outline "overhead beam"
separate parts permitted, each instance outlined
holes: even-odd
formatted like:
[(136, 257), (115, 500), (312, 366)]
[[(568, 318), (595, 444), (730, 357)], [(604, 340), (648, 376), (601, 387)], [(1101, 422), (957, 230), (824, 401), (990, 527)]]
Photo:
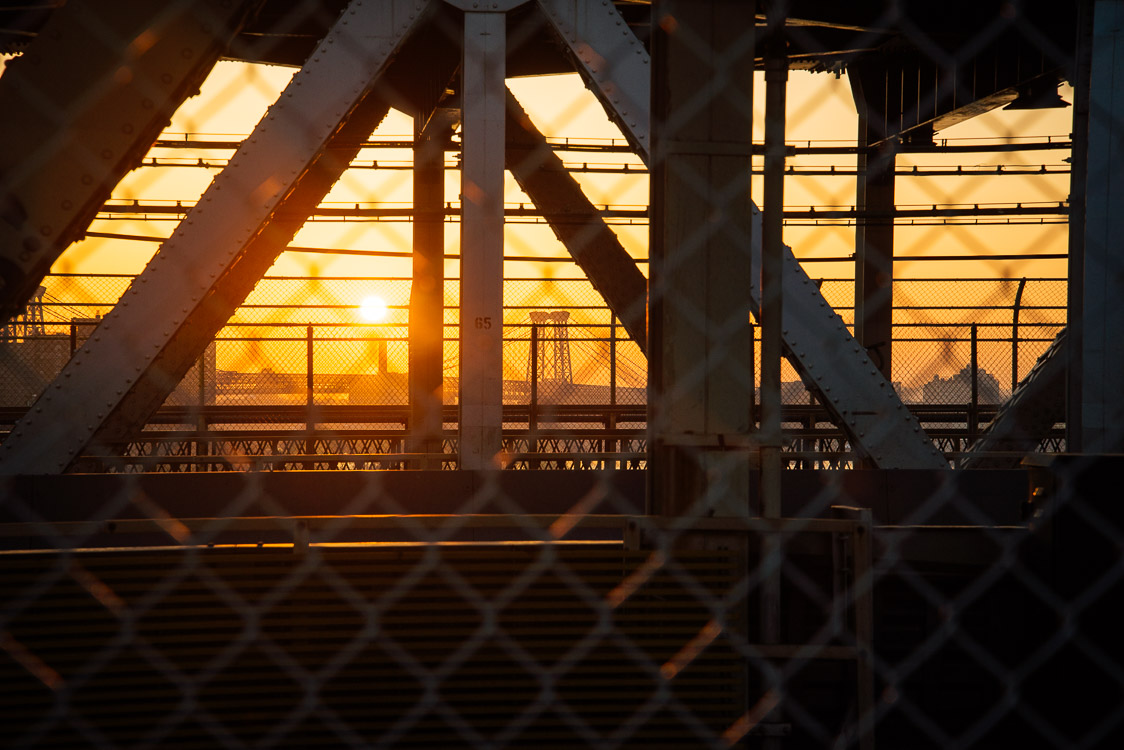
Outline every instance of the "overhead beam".
[(848, 77), (862, 89), (866, 101), (876, 105), (870, 113), (868, 124), (871, 133), (879, 136), (868, 141), (874, 146), (883, 140), (937, 132), (1008, 104), (1018, 98), (1020, 88), (1057, 86), (1064, 72), (1040, 48), (1027, 41), (1019, 32), (1008, 30), (974, 57), (948, 65), (936, 61), (928, 54), (909, 49), (899, 50), (896, 41), (887, 42), (887, 49), (877, 49), (862, 55), (847, 64)]
[(180, 104), (196, 91), (258, 1), (176, 0), (167, 3), (148, 0), (76, 0), (58, 6), (24, 54), (9, 61), (0, 80), (0, 247), (0, 325), (19, 313), (63, 250), (81, 236), (115, 186), (127, 172), (136, 167)]
[(622, 324), (631, 339), (639, 346), (642, 353), (647, 353), (647, 279), (562, 162), (509, 90), (506, 99), (506, 165), (522, 189), (546, 217), (553, 231)]
[(423, 22), (429, 3), (422, 0), (390, 0), (381, 4), (354, 1), (204, 195), (106, 318), (0, 446), (0, 473), (50, 474), (65, 471), (87, 447), (113, 446), (143, 424), (284, 247), (312, 208), (327, 192), (352, 155), (385, 114), (387, 106), (375, 88), (405, 38)]

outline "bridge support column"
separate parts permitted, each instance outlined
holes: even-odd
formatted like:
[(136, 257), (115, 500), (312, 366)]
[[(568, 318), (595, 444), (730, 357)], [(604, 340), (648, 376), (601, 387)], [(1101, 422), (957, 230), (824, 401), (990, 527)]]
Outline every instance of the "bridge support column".
[[(754, 4), (732, 1), (664, 0), (653, 5), (653, 54), (651, 180), (651, 276), (649, 286), (649, 423), (651, 451), (649, 510), (652, 514), (748, 516), (751, 413), (754, 385), (750, 315), (751, 261), (750, 143), (752, 122), (745, 102), (752, 101), (753, 42), (744, 32), (754, 26)], [(700, 105), (700, 84), (707, 97)]]
[(576, 181), (509, 91), (507, 98), (507, 167), (523, 190), (547, 218), (553, 232), (566, 248), (643, 353), (647, 353), (646, 316), (647, 280)]
[(892, 296), (894, 241), (895, 179), (896, 143), (889, 139), (889, 109), (886, 105), (887, 72), (853, 66), (850, 79), (858, 115), (858, 145), (860, 149), (857, 160), (856, 209), (868, 215), (856, 223), (855, 313), (854, 320), (855, 339), (868, 351), (871, 358), (887, 380), (891, 381), (892, 329)]
[(1087, 181), (1081, 327), (1082, 347), (1080, 369), (1081, 393), (1081, 448), (1084, 453), (1124, 453), (1124, 391), (1120, 387), (1124, 372), (1124, 349), (1119, 346), (1119, 334), (1124, 328), (1124, 257), (1119, 238), (1124, 235), (1124, 154), (1118, 144), (1124, 132), (1124, 79), (1119, 74), (1119, 61), (1124, 53), (1124, 0), (1098, 0), (1094, 5), (1089, 113)]
[(416, 465), (422, 469), (440, 469), (441, 459), (431, 456), (442, 451), (444, 281), (444, 154), (455, 120), (447, 110), (436, 110), (425, 122), (421, 113), (415, 121), (415, 136), (413, 174), (413, 199), (414, 203), (412, 277), (409, 320), (409, 451), (430, 454)]
[(502, 392), (503, 270), (504, 228), (503, 205), (505, 132), (505, 16), (502, 11), (474, 12), (469, 4), (464, 15), (464, 48), (462, 70), (462, 191), (460, 323), (460, 468), (471, 470), (495, 468), (502, 446)]

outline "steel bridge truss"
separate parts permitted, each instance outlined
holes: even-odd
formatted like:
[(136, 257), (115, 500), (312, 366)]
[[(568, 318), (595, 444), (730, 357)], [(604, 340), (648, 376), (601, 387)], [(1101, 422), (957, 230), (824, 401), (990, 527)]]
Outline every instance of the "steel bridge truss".
[[(543, 214), (570, 217), (551, 226), (636, 342), (645, 350), (653, 334), (645, 329), (647, 282), (538, 131), (531, 127), (505, 86), (504, 14), (528, 0), (507, 0), (482, 9), (465, 0), (389, 0), (350, 4), (269, 111), (124, 296), (0, 445), (0, 472), (56, 474), (75, 468), (83, 455), (152, 457), (135, 440), (151, 417), (347, 167), (411, 78), (421, 50), (446, 49), (451, 19), (462, 36), (451, 48), (464, 48), (460, 60), (446, 52), (429, 61), (429, 75), (446, 81), (460, 66), (463, 163), (461, 361), (457, 454), (459, 468), (480, 469), (528, 452), (504, 435), (500, 373), (502, 296), (503, 170), (506, 162)], [(784, 255), (783, 350), (860, 458), (879, 468), (944, 468), (949, 464), (786, 247)], [(645, 164), (652, 161), (651, 56), (612, 4), (587, 0), (537, 0), (538, 6), (580, 74)], [(358, 456), (403, 450), (391, 437), (343, 445)], [(733, 292), (732, 305), (757, 310), (762, 296), (755, 280)], [(760, 223), (748, 232), (745, 268), (761, 266)], [(316, 455), (329, 444), (314, 435), (299, 454), (297, 443), (275, 446), (287, 455)], [(22, 269), (20, 285), (38, 284), (49, 263), (39, 259)], [(90, 190), (82, 202), (87, 223), (104, 201), (105, 190)], [(602, 444), (556, 443), (563, 454), (576, 447), (606, 453)], [(746, 434), (702, 438), (752, 443), (752, 425)], [(153, 143), (156, 133), (148, 127), (130, 148)], [(123, 171), (106, 170), (98, 184), (111, 186)], [(249, 444), (229, 444), (230, 455), (250, 455)], [(178, 74), (187, 81), (205, 69), (195, 65)], [(66, 246), (60, 243), (44, 257), (49, 261)], [(237, 8), (222, 29), (238, 22)], [(16, 69), (3, 80), (20, 82)], [(97, 150), (93, 139), (81, 146)]]

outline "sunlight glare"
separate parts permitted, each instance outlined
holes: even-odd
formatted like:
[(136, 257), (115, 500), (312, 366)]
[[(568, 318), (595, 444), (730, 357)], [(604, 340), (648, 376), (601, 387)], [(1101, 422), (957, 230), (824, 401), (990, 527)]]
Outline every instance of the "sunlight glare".
[(388, 315), (388, 306), (384, 299), (376, 295), (372, 295), (364, 298), (359, 306), (359, 313), (363, 320), (370, 323), (376, 323), (384, 321)]

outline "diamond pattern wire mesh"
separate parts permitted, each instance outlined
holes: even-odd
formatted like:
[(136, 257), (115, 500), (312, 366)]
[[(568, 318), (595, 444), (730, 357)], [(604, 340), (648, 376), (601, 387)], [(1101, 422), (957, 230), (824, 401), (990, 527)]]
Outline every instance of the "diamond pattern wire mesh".
[[(706, 475), (673, 517), (647, 514), (649, 363), (594, 284), (527, 258), (553, 239), (528, 227), (507, 241), (529, 273), (503, 282), (503, 471), (458, 472), (459, 284), (445, 278), (442, 424), (436, 463), (421, 464), (411, 436), (409, 269), (386, 276), (298, 274), (280, 263), (251, 292), (144, 428), (118, 455), (87, 455), (68, 476), (0, 476), (0, 723), (4, 747), (707, 748), (750, 747), (1115, 747), (1121, 734), (1124, 665), (1118, 644), (1124, 522), (1109, 490), (1124, 465), (1112, 457), (1063, 455), (1014, 471), (874, 471), (792, 363), (782, 363), (784, 520), (721, 516), (729, 495), (741, 491), (736, 444), (706, 455)], [(1058, 248), (1056, 226), (974, 229), (912, 219), (894, 232), (908, 271), (892, 281), (890, 388), (954, 460), (987, 428), (1067, 323), (1065, 267), (999, 255), (995, 247)], [(803, 22), (789, 27), (794, 67), (845, 75), (851, 54), (884, 45), (932, 73), (938, 93), (969, 86), (967, 71), (991, 45), (1049, 70), (1073, 66), (1073, 48), (1025, 2), (974, 8), (975, 23), (950, 34), (932, 10), (876, 2), (858, 10), (811, 2), (828, 30)], [(41, 303), (4, 329), (0, 347), (0, 412), (8, 429), (43, 394), (133, 282), (134, 273), (79, 272), (46, 275)], [(810, 217), (854, 202), (854, 157), (802, 152), (792, 136), (785, 239), (848, 331), (855, 331), (855, 281), (847, 276), (858, 216)], [(943, 176), (898, 176), (900, 206), (969, 206), (1065, 201), (1070, 185), (1053, 161), (1034, 178), (997, 175), (1037, 164), (1032, 153), (965, 155), (900, 153), (899, 166)], [(334, 22), (343, 2), (265, 3), (231, 52), (251, 58), (293, 54), (262, 42), (274, 34), (319, 35)], [(585, 157), (578, 140), (566, 160), (596, 204), (628, 206), (647, 200), (647, 172), (633, 155)], [(677, 3), (621, 2), (607, 12), (644, 48), (653, 34), (680, 35), (725, 79), (729, 62), (671, 13)], [(854, 106), (844, 85), (790, 106), (788, 128), (794, 135), (820, 121), (806, 145), (851, 137)], [(1034, 109), (970, 121), (964, 140), (1015, 142), (1055, 123)], [(259, 66), (196, 108), (193, 123), (204, 123), (251, 87), (275, 96)], [(645, 257), (644, 220), (605, 210), (628, 253)], [(553, 137), (588, 124), (585, 104), (573, 103), (536, 124)], [(781, 642), (766, 637), (764, 591), (779, 577)], [(36, 28), (46, 12), (31, 5), (3, 12), (1, 28)], [(509, 15), (512, 49), (540, 41), (524, 10)], [(140, 200), (166, 186), (137, 172), (121, 200)], [(373, 190), (358, 176), (371, 160), (341, 180), (365, 204)], [(760, 406), (761, 333), (754, 330), (751, 380)], [(93, 24), (90, 38), (114, 50), (132, 42)], [(715, 84), (691, 97), (683, 121), (711, 105)], [(826, 77), (793, 70), (792, 88), (816, 88)], [(964, 265), (916, 257), (946, 253), (984, 256)], [(409, 148), (382, 163), (401, 183)], [(449, 35), (460, 31), (448, 7), (434, 21)], [(761, 493), (752, 484), (738, 502), (756, 511)], [(680, 300), (702, 318), (702, 300)], [(206, 151), (210, 171), (224, 158)]]

